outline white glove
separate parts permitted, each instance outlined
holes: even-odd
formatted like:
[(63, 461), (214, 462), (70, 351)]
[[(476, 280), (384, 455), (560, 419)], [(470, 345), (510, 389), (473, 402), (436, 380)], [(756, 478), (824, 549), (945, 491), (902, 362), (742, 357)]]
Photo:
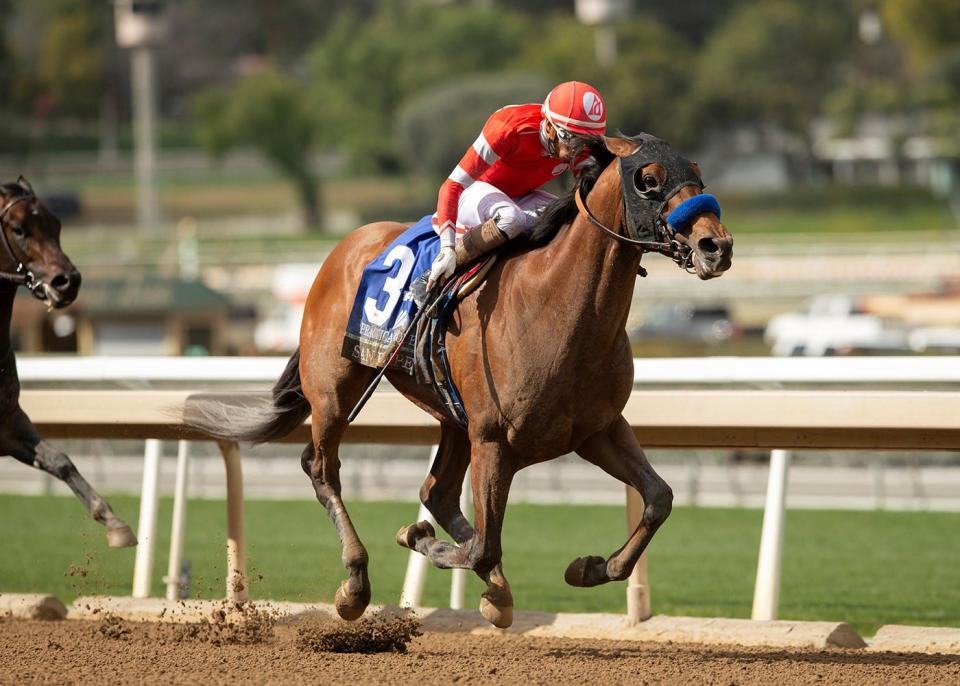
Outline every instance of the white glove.
[(445, 282), (454, 272), (456, 268), (456, 255), (453, 247), (447, 246), (441, 247), (439, 253), (432, 264), (429, 278), (427, 284), (427, 292), (429, 293), (433, 288), (435, 284)]

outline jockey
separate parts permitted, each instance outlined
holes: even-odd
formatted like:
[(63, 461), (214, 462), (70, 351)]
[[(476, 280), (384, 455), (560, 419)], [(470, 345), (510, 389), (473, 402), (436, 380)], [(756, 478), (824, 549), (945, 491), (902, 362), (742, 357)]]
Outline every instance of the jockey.
[(588, 153), (578, 154), (577, 136), (605, 134), (605, 105), (598, 91), (588, 84), (571, 80), (553, 88), (543, 103), (506, 106), (491, 115), (477, 138), (439, 189), (437, 210), (433, 217), (433, 228), (440, 235), (441, 249), (431, 268), (427, 289), (446, 280), (461, 266), (523, 232), (555, 197), (539, 188), (571, 167), (576, 174), (589, 157)]

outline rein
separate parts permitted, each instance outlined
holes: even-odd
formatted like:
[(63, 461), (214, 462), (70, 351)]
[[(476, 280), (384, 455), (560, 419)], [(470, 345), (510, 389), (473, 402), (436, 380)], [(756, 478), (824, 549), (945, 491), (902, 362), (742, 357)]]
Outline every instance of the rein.
[[(579, 213), (584, 216), (595, 226), (613, 239), (619, 242), (639, 247), (642, 253), (654, 252), (670, 258), (688, 273), (693, 267), (693, 251), (688, 247), (671, 238), (669, 243), (658, 241), (642, 241), (631, 238), (611, 229), (594, 216), (587, 206), (581, 194), (580, 185), (574, 191), (575, 200)], [(664, 230), (662, 219), (658, 219), (656, 229), (658, 234), (665, 237), (669, 234)]]
[(26, 268), (24, 264), (17, 256), (7, 235), (5, 218), (9, 211), (19, 203), (29, 201), (36, 197), (32, 196), (18, 196), (11, 199), (0, 210), (0, 236), (7, 253), (17, 266), (15, 272), (8, 272), (0, 271), (0, 281), (5, 281), (24, 286), (36, 295), (38, 289), (42, 289), (43, 286), (41, 282), (36, 281), (34, 274)]

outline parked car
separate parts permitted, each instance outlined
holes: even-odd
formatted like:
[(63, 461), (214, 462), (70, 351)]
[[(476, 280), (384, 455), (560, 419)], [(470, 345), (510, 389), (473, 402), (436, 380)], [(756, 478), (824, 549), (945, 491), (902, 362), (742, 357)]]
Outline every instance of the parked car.
[(690, 303), (652, 305), (647, 309), (642, 323), (628, 332), (631, 341), (635, 343), (657, 340), (673, 340), (703, 343), (714, 343), (726, 341), (741, 335), (743, 331), (734, 323), (727, 305), (697, 305)]
[(773, 355), (792, 356), (817, 356), (873, 352), (888, 354), (909, 350), (906, 328), (902, 325), (878, 316), (863, 313), (855, 299), (846, 295), (827, 295), (816, 297), (807, 302), (801, 311), (775, 316), (768, 322), (763, 338), (771, 346)]

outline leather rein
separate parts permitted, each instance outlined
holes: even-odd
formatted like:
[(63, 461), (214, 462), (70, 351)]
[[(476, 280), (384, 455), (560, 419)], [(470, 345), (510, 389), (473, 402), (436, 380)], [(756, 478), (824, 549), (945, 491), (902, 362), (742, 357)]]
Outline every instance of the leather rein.
[(681, 243), (671, 236), (662, 219), (658, 216), (655, 230), (658, 236), (669, 239), (669, 243), (665, 241), (643, 241), (626, 236), (608, 227), (593, 215), (583, 198), (579, 184), (574, 190), (575, 202), (580, 214), (584, 216), (595, 226), (613, 239), (619, 242), (639, 247), (642, 253), (654, 252), (670, 258), (681, 268), (689, 272), (693, 269), (693, 251), (687, 246)]
[(9, 200), (0, 210), (0, 234), (4, 248), (9, 256), (17, 266), (14, 272), (0, 271), (0, 281), (5, 281), (24, 286), (37, 296), (37, 289), (43, 289), (42, 282), (37, 281), (34, 275), (17, 256), (7, 234), (6, 216), (13, 207), (22, 202), (31, 202), (36, 198), (34, 194), (17, 196)]

